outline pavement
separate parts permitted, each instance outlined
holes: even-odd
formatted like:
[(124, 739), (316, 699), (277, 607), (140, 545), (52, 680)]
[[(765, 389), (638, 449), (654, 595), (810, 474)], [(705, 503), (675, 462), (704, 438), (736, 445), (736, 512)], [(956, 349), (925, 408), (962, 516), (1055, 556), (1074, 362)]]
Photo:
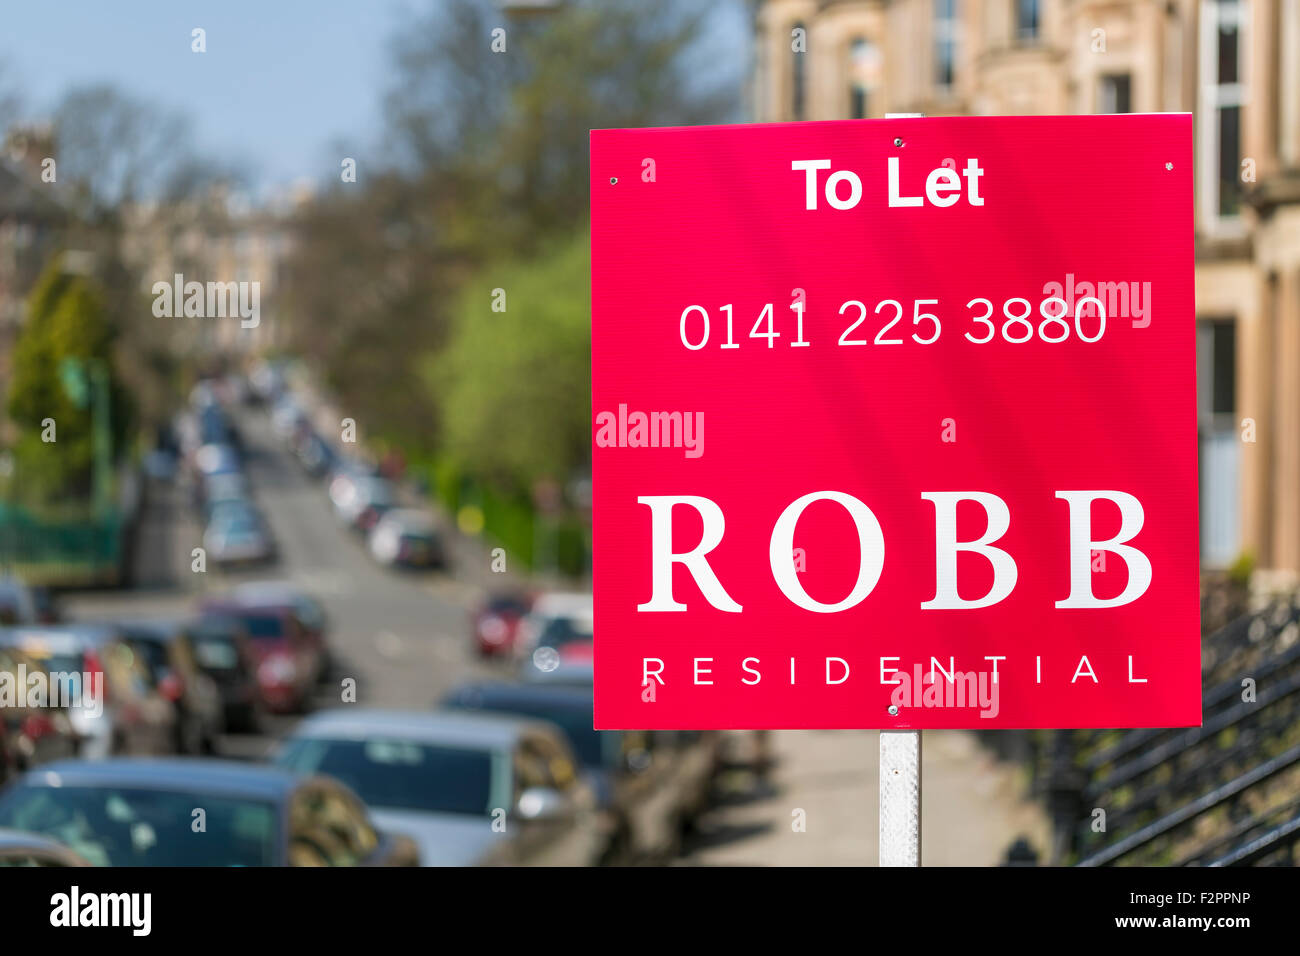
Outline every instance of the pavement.
[[(684, 862), (699, 865), (877, 866), (878, 862), (878, 733), (874, 731), (819, 731), (772, 731), (769, 744), (775, 762), (765, 781), (745, 769), (729, 770), (719, 783), (719, 804), (701, 821)], [(1021, 835), (1037, 848), (1049, 847), (1050, 826), (1042, 807), (1028, 798), (1021, 768), (997, 759), (966, 731), (924, 731), (922, 743), (922, 866), (990, 866), (1002, 863), (1008, 846)]]
[[(210, 566), (203, 574), (191, 570), (191, 550), (201, 544), (201, 529), (179, 489), (158, 482), (147, 488), (134, 589), (69, 595), (64, 603), (69, 615), (80, 619), (184, 615), (201, 595), (250, 579), (292, 579), (320, 598), (331, 618), (331, 644), (338, 662), (335, 683), (322, 687), (314, 707), (342, 706), (339, 680), (356, 679), (358, 705), (426, 709), (462, 681), (488, 676), (509, 677), (512, 666), (480, 658), (472, 646), (468, 615), (494, 581), (484, 543), (454, 533), (452, 572), (393, 572), (374, 563), (360, 538), (335, 522), (323, 483), (308, 479), (276, 435), (263, 411), (246, 410), (237, 419), (247, 450), (247, 471), (255, 495), (272, 528), (281, 553), (277, 568), (229, 575)], [(877, 865), (877, 734), (863, 731), (785, 731), (771, 734), (772, 768), (765, 778), (745, 766), (745, 751), (754, 735), (729, 735), (740, 760), (719, 779), (719, 799), (687, 845), (682, 863), (702, 865)], [(923, 747), (923, 865), (998, 864), (1012, 840), (1024, 834), (1035, 846), (1047, 847), (1048, 824), (1041, 808), (1027, 799), (1017, 766), (995, 760), (969, 733), (925, 732)], [(258, 759), (268, 755), (298, 718), (271, 717), (262, 736), (223, 736), (217, 750), (229, 758)]]

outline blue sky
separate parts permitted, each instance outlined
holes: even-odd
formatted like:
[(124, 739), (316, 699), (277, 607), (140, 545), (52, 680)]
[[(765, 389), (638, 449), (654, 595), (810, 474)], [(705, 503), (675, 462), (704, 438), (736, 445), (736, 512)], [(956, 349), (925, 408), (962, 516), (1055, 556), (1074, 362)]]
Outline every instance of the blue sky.
[[(244, 163), (262, 186), (337, 174), (339, 155), (329, 147), (336, 141), (373, 145), (381, 128), (381, 99), (388, 80), (388, 40), (413, 7), (411, 0), (234, 0), (191, 2), (172, 0), (53, 0), (31, 3), (4, 0), (0, 53), (23, 96), (26, 117), (45, 115), (70, 86), (107, 82), (149, 101), (184, 112), (192, 122), (199, 145), (218, 156)], [(207, 53), (191, 53), (191, 29), (206, 29)]]
[[(340, 141), (360, 149), (376, 147), (382, 127), (381, 99), (389, 81), (388, 40), (427, 0), (37, 0), (0, 0), (0, 61), (23, 95), (25, 117), (44, 116), (70, 86), (107, 82), (151, 102), (182, 111), (191, 119), (198, 144), (206, 151), (246, 167), (260, 191), (302, 179), (337, 175), (340, 153), (331, 146)], [(739, 39), (738, 3), (719, 23), (730, 45)], [(200, 55), (189, 50), (194, 26), (207, 30), (207, 52)]]

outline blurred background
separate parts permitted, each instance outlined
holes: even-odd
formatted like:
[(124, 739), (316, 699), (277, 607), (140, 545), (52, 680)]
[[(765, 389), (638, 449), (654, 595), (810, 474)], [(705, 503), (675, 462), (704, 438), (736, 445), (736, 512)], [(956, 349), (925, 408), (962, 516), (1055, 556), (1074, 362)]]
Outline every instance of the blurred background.
[[(141, 0), (124, 9), (73, 1), (7, 10), (0, 64), (0, 674), (71, 674), (105, 683), (104, 710), (0, 700), (0, 863), (197, 864), (503, 863), (875, 864), (876, 744), (874, 732), (598, 733), (591, 730), (588, 131), (595, 128), (937, 115), (1193, 111), (1196, 117), (1196, 276), (1203, 586), (1204, 728), (1179, 731), (925, 733), (925, 864), (1294, 864), (1300, 835), (1300, 81), (1300, 4), (1292, 0), (607, 0), (477, 0), (172, 4)], [(203, 767), (132, 758), (178, 754)]]

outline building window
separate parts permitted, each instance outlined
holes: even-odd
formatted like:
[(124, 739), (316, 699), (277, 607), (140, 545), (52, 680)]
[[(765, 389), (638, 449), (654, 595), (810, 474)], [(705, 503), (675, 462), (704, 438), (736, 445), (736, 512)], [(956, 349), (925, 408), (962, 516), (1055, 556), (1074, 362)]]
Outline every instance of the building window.
[(1098, 112), (1105, 114), (1126, 113), (1131, 112), (1131, 78), (1129, 74), (1114, 74), (1100, 76), (1099, 105)]
[(934, 62), (936, 86), (942, 91), (947, 91), (952, 87), (955, 75), (958, 21), (956, 8), (958, 0), (934, 0)]
[(1244, 51), (1245, 5), (1241, 0), (1202, 0), (1200, 70), (1202, 76), (1199, 126), (1201, 130), (1201, 162), (1206, 174), (1202, 185), (1202, 215), (1210, 219), (1230, 219), (1238, 215), (1240, 206), (1241, 112), (1246, 92), (1243, 56)]
[(849, 109), (850, 117), (856, 119), (866, 118), (871, 115), (874, 96), (879, 84), (881, 68), (881, 60), (878, 48), (873, 42), (863, 38), (856, 38), (851, 43), (849, 53), (849, 92), (850, 96)]
[(1239, 502), (1240, 438), (1237, 430), (1236, 397), (1236, 325), (1232, 319), (1200, 320), (1197, 325), (1197, 379), (1201, 506), (1202, 559), (1209, 566), (1224, 566), (1237, 558), (1240, 548)]
[(799, 37), (799, 42), (792, 42), (792, 76), (791, 103), (792, 117), (796, 121), (804, 119), (806, 94), (805, 54), (803, 50), (803, 38), (807, 37), (803, 22), (796, 22), (792, 29), (792, 36)]
[(1012, 0), (1015, 4), (1015, 15), (1016, 39), (1020, 42), (1036, 42), (1039, 36), (1040, 17), (1040, 5), (1039, 0)]

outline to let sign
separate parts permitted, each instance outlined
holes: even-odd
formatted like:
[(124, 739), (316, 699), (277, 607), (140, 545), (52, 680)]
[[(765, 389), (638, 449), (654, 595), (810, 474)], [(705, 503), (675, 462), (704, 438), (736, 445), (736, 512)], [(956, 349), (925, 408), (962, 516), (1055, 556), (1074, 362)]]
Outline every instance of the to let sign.
[(1199, 725), (1200, 711), (1198, 510), (1190, 115), (943, 118), (592, 132), (592, 398), (596, 723), (597, 728), (1047, 728)]

